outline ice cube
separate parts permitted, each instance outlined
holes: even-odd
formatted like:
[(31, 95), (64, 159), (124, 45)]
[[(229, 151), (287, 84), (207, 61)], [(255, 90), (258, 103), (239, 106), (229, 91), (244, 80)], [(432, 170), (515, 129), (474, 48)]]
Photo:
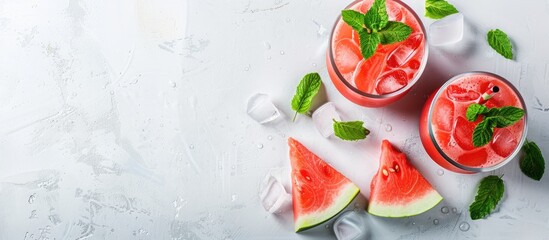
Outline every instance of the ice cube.
[(472, 140), (473, 131), (476, 126), (476, 122), (471, 122), (462, 117), (458, 117), (455, 123), (453, 136), (457, 144), (462, 148), (466, 150), (472, 150), (474, 147)]
[(279, 214), (288, 211), (292, 206), (292, 196), (285, 189), (279, 176), (277, 176), (271, 172), (266, 175), (264, 180), (261, 185), (259, 194), (260, 200), (265, 210), (270, 213)]
[(491, 146), (494, 151), (499, 155), (503, 157), (506, 157), (510, 155), (516, 148), (518, 144), (518, 142), (517, 135), (512, 133), (511, 131), (505, 128), (496, 128), (494, 132), (494, 137), (491, 143)]
[(451, 99), (455, 101), (465, 102), (477, 100), (480, 96), (480, 93), (476, 92), (472, 90), (467, 90), (456, 85), (449, 85), (446, 90), (447, 96)]
[(400, 67), (407, 63), (414, 55), (420, 47), (423, 41), (423, 34), (419, 33), (411, 34), (407, 40), (406, 40), (391, 52), (388, 56), (387, 60), (387, 64), (389, 67), (396, 68)]
[(378, 94), (386, 94), (394, 92), (402, 88), (407, 85), (408, 81), (408, 79), (407, 75), (405, 71), (398, 69), (400, 70), (396, 70), (390, 71), (384, 74), (377, 79), (376, 86), (376, 90)]
[(247, 112), (250, 117), (261, 124), (263, 124), (274, 121), (281, 116), (281, 114), (277, 107), (274, 105), (267, 94), (257, 93), (250, 97), (248, 101), (247, 108)]
[(429, 28), (429, 43), (434, 46), (446, 45), (449, 44), (456, 43), (462, 40), (463, 36), (464, 28), (464, 16), (460, 13), (456, 13), (443, 18), (431, 24)]
[(340, 117), (335, 106), (332, 102), (327, 102), (315, 111), (312, 116), (313, 121), (317, 129), (322, 136), (326, 138), (330, 137), (334, 133), (333, 126), (333, 119), (340, 121)]
[(445, 98), (440, 98), (435, 104), (432, 117), (433, 117), (433, 123), (438, 129), (443, 130), (447, 132), (451, 131), (453, 127), (454, 111), (454, 104), (449, 100)]
[(363, 213), (358, 213), (354, 211), (347, 211), (340, 216), (334, 223), (333, 227), (335, 235), (338, 240), (362, 240), (368, 238), (368, 230), (367, 225), (365, 219), (366, 215)]
[(335, 50), (335, 63), (339, 71), (343, 74), (351, 72), (355, 69), (360, 60), (363, 58), (359, 47), (353, 39), (342, 39), (336, 43)]

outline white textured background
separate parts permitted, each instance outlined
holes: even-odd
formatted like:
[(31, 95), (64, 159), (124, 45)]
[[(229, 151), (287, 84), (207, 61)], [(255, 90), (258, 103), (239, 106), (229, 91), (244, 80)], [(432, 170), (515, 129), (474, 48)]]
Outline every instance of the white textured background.
[[(429, 159), (419, 140), (417, 127), (419, 112), (427, 95), (452, 75), (473, 70), (490, 71), (506, 77), (520, 89), (529, 108), (529, 139), (537, 142), (549, 158), (549, 46), (549, 1), (452, 1), (466, 17), (466, 37), (461, 43), (443, 48), (431, 48), (427, 69), (410, 94), (398, 103), (382, 109), (365, 109), (346, 101), (335, 89), (327, 77), (324, 56), (330, 29), (338, 13), (350, 1), (290, 0), (133, 0), (104, 1), (98, 0), (1, 0), (0, 5), (0, 239), (333, 239), (329, 232), (313, 236), (293, 233), (291, 213), (278, 217), (266, 213), (260, 205), (257, 192), (260, 181), (271, 167), (288, 167), (286, 138), (293, 135), (358, 184), (367, 197), (371, 178), (377, 168), (381, 139), (387, 138), (406, 153), (417, 167), (445, 198), (444, 202), (425, 214), (403, 219), (368, 218), (375, 239), (549, 239), (549, 176), (537, 183), (522, 175), (515, 160), (493, 174), (505, 174), (506, 190), (502, 204), (488, 219), (471, 222), (467, 211), (479, 179), (487, 174), (468, 176), (446, 172), (438, 176), (439, 167)], [(257, 92), (268, 93), (287, 117), (292, 114), (289, 103), (300, 77), (311, 71), (322, 73), (324, 84), (323, 95), (336, 104), (345, 120), (364, 120), (372, 133), (367, 140), (351, 143), (322, 138), (316, 131), (309, 117), (301, 116), (292, 124), (287, 118), (281, 124), (260, 126), (245, 114), (246, 98)], [(510, 35), (516, 50), (516, 61), (505, 60), (490, 49), (484, 39), (485, 33), (491, 28), (500, 28)], [(423, 16), (423, 1), (408, 1), (410, 6)], [(472, 228), (465, 232), (458, 229), (461, 222), (468, 222)], [(456, 213), (442, 214), (442, 206), (457, 209)], [(433, 21), (423, 18), (426, 26)]]

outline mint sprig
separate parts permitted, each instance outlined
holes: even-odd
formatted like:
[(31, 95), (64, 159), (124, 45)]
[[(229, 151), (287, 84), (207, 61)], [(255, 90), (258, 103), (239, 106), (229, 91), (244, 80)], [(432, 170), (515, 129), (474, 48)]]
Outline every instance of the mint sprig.
[(473, 103), (467, 107), (466, 118), (470, 121), (476, 121), (481, 114), (484, 118), (475, 128), (473, 132), (472, 140), (475, 147), (483, 146), (487, 144), (492, 140), (495, 127), (496, 128), (502, 128), (510, 126), (514, 124), (524, 116), (524, 110), (516, 107), (508, 106), (497, 108), (488, 108), (477, 103)]
[(425, 16), (434, 19), (440, 19), (452, 14), (458, 13), (458, 10), (451, 4), (444, 0), (426, 0), (425, 3)]
[(544, 173), (545, 166), (545, 162), (540, 149), (539, 148), (536, 143), (527, 141), (522, 148), (524, 155), (521, 159), (519, 163), (521, 171), (527, 176), (535, 180), (540, 181)]
[(371, 132), (363, 126), (364, 122), (360, 121), (351, 121), (347, 122), (337, 121), (334, 118), (333, 128), (334, 126), (334, 134), (338, 137), (343, 140), (351, 141), (355, 141), (363, 139), (367, 138), (365, 137)]
[(502, 31), (499, 29), (493, 29), (495, 30), (490, 30), (487, 34), (487, 40), (489, 44), (494, 50), (507, 59), (513, 59), (512, 46), (509, 38), (506, 33)]
[(292, 121), (296, 121), (295, 120), (298, 113), (302, 114), (307, 112), (311, 106), (312, 100), (319, 90), (322, 82), (319, 74), (315, 72), (316, 73), (310, 73), (305, 75), (297, 87), (296, 92), (291, 102), (292, 108), (296, 112), (294, 116)]
[(389, 21), (389, 17), (387, 13), (385, 0), (375, 0), (371, 8), (364, 14), (354, 10), (342, 10), (342, 20), (357, 31), (359, 35), (361, 52), (364, 58), (367, 59), (374, 55), (379, 45), (380, 44), (384, 45), (402, 41), (408, 38), (412, 31), (411, 27), (403, 23), (399, 22)]
[(471, 219), (474, 220), (481, 219), (491, 213), (503, 196), (504, 190), (504, 183), (501, 177), (492, 175), (484, 178), (481, 181), (476, 194), (474, 202), (470, 205), (469, 210)]

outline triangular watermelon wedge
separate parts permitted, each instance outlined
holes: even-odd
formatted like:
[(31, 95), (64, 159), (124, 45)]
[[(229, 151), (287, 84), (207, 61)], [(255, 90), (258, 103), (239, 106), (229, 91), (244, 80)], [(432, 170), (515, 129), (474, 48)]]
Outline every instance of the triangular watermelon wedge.
[(382, 146), (382, 150), (378, 172), (374, 176), (371, 183), (371, 189), (369, 202), (367, 210), (370, 214), (383, 217), (404, 217), (416, 215), (424, 212), (432, 208), (440, 202), (443, 198), (431, 185), (408, 161), (406, 155), (391, 145), (389, 141), (383, 139)]
[(348, 179), (317, 156), (300, 143), (293, 138), (289, 138), (288, 142), (290, 149), (290, 156), (292, 171), (291, 175), (292, 179), (292, 194), (294, 218), (295, 231), (299, 232), (314, 227), (327, 221), (346, 208), (360, 192), (359, 188)]

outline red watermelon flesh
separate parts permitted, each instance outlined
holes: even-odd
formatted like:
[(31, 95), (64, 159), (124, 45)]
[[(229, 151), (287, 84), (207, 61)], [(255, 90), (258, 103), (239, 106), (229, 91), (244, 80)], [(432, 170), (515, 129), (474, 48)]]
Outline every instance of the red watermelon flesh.
[(329, 220), (343, 210), (359, 194), (359, 188), (348, 179), (317, 156), (295, 139), (289, 138), (288, 142), (290, 149), (290, 156), (292, 171), (291, 175), (292, 179), (292, 194), (294, 218), (295, 231), (298, 232), (311, 228)]
[(382, 150), (378, 172), (374, 176), (371, 183), (371, 192), (367, 211), (373, 215), (385, 217), (404, 217), (416, 215), (424, 212), (430, 209), (439, 203), (443, 199), (440, 195), (431, 185), (414, 167), (407, 159), (407, 156), (391, 145), (389, 141), (383, 139), (382, 146)]

